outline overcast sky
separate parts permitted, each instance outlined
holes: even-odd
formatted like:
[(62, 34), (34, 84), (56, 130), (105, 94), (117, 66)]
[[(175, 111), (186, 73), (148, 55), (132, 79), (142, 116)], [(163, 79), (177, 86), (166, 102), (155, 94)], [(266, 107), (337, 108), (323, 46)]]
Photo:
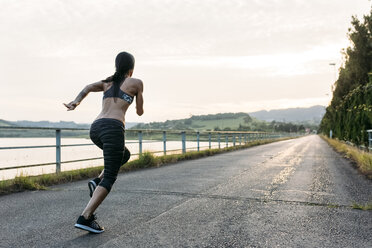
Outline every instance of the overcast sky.
[(102, 93), (91, 93), (76, 110), (67, 112), (61, 103), (73, 100), (86, 84), (98, 81), (113, 74), (115, 56), (122, 51), (128, 51), (136, 57), (136, 65), (133, 77), (142, 79), (144, 83), (145, 113), (142, 117), (136, 117), (134, 105), (128, 111), (126, 120), (130, 122), (163, 121), (169, 119), (186, 118), (191, 115), (208, 114), (223, 112), (248, 112), (293, 107), (306, 107), (319, 104), (327, 105), (330, 99), (330, 89), (335, 77), (335, 69), (328, 64), (335, 62), (338, 69), (342, 62), (341, 49), (350, 45), (347, 36), (352, 14), (360, 19), (371, 10), (371, 0), (207, 0), (184, 1), (180, 0), (123, 0), (119, 1), (103, 0), (78, 1), (74, 0), (0, 0), (0, 75), (1, 79), (0, 102), (0, 119), (13, 120), (29, 120), (72, 121), (86, 123), (92, 122), (99, 113), (102, 102)]

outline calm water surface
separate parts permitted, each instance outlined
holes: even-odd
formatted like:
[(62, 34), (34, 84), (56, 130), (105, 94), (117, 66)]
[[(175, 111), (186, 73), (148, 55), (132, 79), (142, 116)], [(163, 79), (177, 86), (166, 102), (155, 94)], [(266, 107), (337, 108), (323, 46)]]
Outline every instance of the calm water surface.
[[(55, 162), (56, 160), (56, 148), (51, 148), (16, 149), (8, 150), (0, 150), (0, 168), (35, 164)], [(68, 147), (61, 147), (61, 162), (65, 161), (90, 158), (100, 157), (104, 156), (101, 150), (93, 144), (88, 146)], [(56, 169), (56, 165), (50, 165), (48, 166), (43, 166), (28, 168), (0, 170), (0, 180), (4, 180), (13, 178), (18, 175), (37, 175), (50, 173), (54, 173)], [(45, 145), (55, 145), (55, 138), (0, 138), (0, 147), (26, 146)], [(103, 159), (99, 159), (96, 160), (68, 163), (62, 163), (62, 171), (65, 171), (103, 165)], [(149, 151), (154, 152), (159, 151), (158, 155), (162, 155), (163, 147), (163, 141), (153, 142), (152, 140), (151, 143), (143, 143), (142, 151)], [(78, 144), (92, 144), (91, 139), (75, 138), (62, 138), (61, 145)], [(126, 145), (133, 155), (139, 153), (139, 145), (137, 140), (126, 140)], [(167, 141), (167, 150), (183, 149), (181, 141)], [(187, 149), (194, 147), (192, 150), (196, 150), (197, 143), (188, 141), (186, 145)], [(200, 146), (206, 146), (202, 149), (208, 148), (208, 142), (200, 142)], [(221, 141), (221, 148), (225, 147), (225, 143)], [(217, 147), (219, 143), (212, 143), (212, 145)], [(132, 156), (130, 160), (137, 158), (137, 156)], [(169, 155), (171, 152), (167, 152)]]

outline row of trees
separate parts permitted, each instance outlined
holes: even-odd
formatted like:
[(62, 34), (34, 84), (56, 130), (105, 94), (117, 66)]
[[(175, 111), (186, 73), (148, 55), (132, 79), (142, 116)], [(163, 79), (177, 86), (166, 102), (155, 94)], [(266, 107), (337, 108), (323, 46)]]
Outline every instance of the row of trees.
[(356, 17), (352, 17), (352, 28), (349, 29), (348, 36), (352, 45), (343, 51), (345, 60), (344, 64), (339, 71), (339, 77), (335, 83), (335, 89), (333, 93), (333, 98), (325, 113), (320, 125), (320, 131), (328, 135), (331, 129), (335, 137), (342, 140), (347, 140), (359, 145), (362, 144), (367, 144), (367, 134), (365, 130), (372, 129), (372, 37), (372, 7), (369, 15), (364, 16), (363, 20), (359, 21)]
[(194, 115), (190, 117), (190, 120), (218, 120), (233, 119), (237, 119), (241, 117), (244, 117), (246, 122), (248, 122), (252, 120), (249, 114), (240, 112), (241, 113), (225, 113), (213, 114), (196, 116)]
[(220, 127), (216, 127), (215, 126), (214, 131), (255, 131), (276, 132), (305, 132), (306, 130), (305, 126), (302, 124), (297, 124), (273, 121), (269, 123), (267, 122), (260, 122), (255, 125), (254, 128), (240, 124), (238, 128), (237, 129), (233, 129), (228, 127), (223, 129), (218, 128)]
[[(219, 131), (255, 131), (278, 132), (305, 132), (306, 129), (315, 130), (319, 127), (315, 124), (307, 123), (291, 123), (272, 121), (273, 122), (260, 121), (251, 117), (246, 113), (219, 113), (221, 114), (197, 116), (193, 116), (187, 119), (173, 120), (168, 120), (164, 122), (154, 122), (146, 124), (142, 123), (136, 125), (131, 129), (147, 129), (170, 130), (201, 130), (212, 131), (210, 130)], [(214, 124), (214, 129), (209, 127)]]

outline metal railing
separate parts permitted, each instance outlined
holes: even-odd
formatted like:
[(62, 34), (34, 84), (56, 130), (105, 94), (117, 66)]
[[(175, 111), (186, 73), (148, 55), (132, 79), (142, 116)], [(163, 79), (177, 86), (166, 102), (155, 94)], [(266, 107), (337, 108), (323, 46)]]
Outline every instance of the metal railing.
[[(125, 131), (130, 132), (132, 137), (138, 136), (138, 142), (126, 141), (126, 144), (138, 144), (139, 152), (131, 155), (141, 155), (143, 152), (143, 144), (148, 143), (161, 142), (163, 143), (163, 147), (162, 151), (152, 151), (153, 154), (163, 153), (165, 155), (169, 152), (180, 152), (185, 153), (189, 150), (194, 150), (199, 151), (203, 148), (209, 149), (214, 148), (221, 149), (221, 144), (225, 143), (224, 147), (228, 147), (231, 142), (233, 146), (245, 144), (252, 141), (293, 136), (298, 136), (298, 134), (292, 133), (278, 133), (256, 132), (217, 131), (182, 131), (172, 130), (168, 131), (158, 130), (134, 130), (130, 129)], [(6, 146), (0, 147), (0, 150), (22, 149), (55, 148), (56, 160), (53, 162), (34, 164), (11, 166), (0, 168), (0, 171), (5, 170), (25, 168), (52, 165), (56, 165), (56, 173), (61, 172), (61, 164), (103, 159), (103, 157), (88, 158), (62, 161), (61, 154), (61, 147), (86, 146), (94, 145), (93, 143), (85, 144), (75, 144), (61, 145), (61, 137), (62, 131), (88, 131), (88, 128), (58, 128), (36, 127), (14, 127), (0, 126), (0, 130), (47, 130), (55, 132), (55, 145), (14, 146)], [(167, 141), (180, 141), (176, 138), (179, 136), (182, 144), (180, 149), (167, 150)], [(143, 140), (143, 134), (147, 135), (152, 134), (152, 135), (157, 134), (160, 139), (150, 140)], [(193, 142), (196, 137), (196, 147), (187, 147), (187, 137)], [(200, 142), (208, 142), (208, 146), (200, 146)], [(167, 135), (172, 136), (171, 140), (167, 140)]]
[[(368, 133), (368, 146), (367, 148), (364, 144), (360, 145), (356, 145), (356, 144), (352, 142), (347, 140), (341, 141), (348, 145), (352, 146), (364, 151), (371, 152), (372, 152), (372, 129), (368, 130), (365, 131)], [(332, 140), (332, 130), (330, 130), (329, 136)]]

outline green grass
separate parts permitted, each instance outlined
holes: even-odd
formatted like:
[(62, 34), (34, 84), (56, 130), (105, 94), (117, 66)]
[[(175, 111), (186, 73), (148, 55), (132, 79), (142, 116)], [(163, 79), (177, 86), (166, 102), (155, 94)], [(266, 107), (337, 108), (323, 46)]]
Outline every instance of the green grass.
[(0, 181), (0, 195), (5, 194), (20, 192), (27, 190), (43, 190), (47, 189), (47, 186), (71, 182), (88, 178), (96, 177), (100, 173), (104, 166), (90, 168), (74, 170), (72, 171), (67, 171), (56, 174), (46, 174), (38, 176), (27, 176), (21, 175), (16, 177), (15, 179)]
[(214, 130), (215, 127), (218, 127), (223, 130), (225, 128), (230, 128), (233, 130), (237, 129), (239, 126), (239, 124), (245, 125), (246, 127), (247, 123), (244, 122), (244, 117), (238, 117), (240, 118), (231, 119), (211, 120), (193, 120), (191, 126), (192, 127), (194, 126), (199, 127), (205, 130)]
[[(48, 186), (66, 183), (91, 178), (96, 177), (103, 170), (103, 165), (98, 167), (95, 167), (62, 172), (57, 174), (46, 174), (38, 176), (26, 176), (22, 175), (10, 180), (0, 181), (0, 195), (1, 195), (29, 190), (45, 190)], [(274, 142), (288, 139), (290, 138), (282, 138), (280, 139), (276, 139), (257, 141), (250, 142), (244, 145), (219, 149), (210, 149), (208, 150), (188, 152), (183, 154), (177, 154), (161, 156), (155, 156), (148, 152), (143, 153), (138, 159), (129, 162), (120, 168), (121, 173), (147, 168), (158, 167), (180, 161), (189, 160), (237, 150)]]
[(356, 166), (359, 170), (359, 171), (365, 175), (370, 179), (372, 179), (372, 153), (365, 152), (344, 143), (340, 141), (335, 139), (331, 139), (325, 136), (321, 136), (327, 143), (331, 145), (334, 149), (353, 161), (354, 161)]
[(246, 126), (250, 127), (253, 131), (255, 129), (263, 123), (265, 123), (264, 121), (260, 121), (254, 118), (251, 119), (253, 120), (247, 123), (244, 120), (244, 116), (232, 119), (210, 120), (193, 120), (191, 126), (191, 128), (207, 130), (215, 130), (213, 129), (217, 127), (222, 130), (225, 128), (231, 128), (231, 130), (237, 130), (239, 127), (239, 125)]
[(368, 211), (372, 210), (372, 203), (365, 204), (365, 205), (354, 203), (353, 203), (351, 207), (354, 209), (363, 210), (368, 210)]

